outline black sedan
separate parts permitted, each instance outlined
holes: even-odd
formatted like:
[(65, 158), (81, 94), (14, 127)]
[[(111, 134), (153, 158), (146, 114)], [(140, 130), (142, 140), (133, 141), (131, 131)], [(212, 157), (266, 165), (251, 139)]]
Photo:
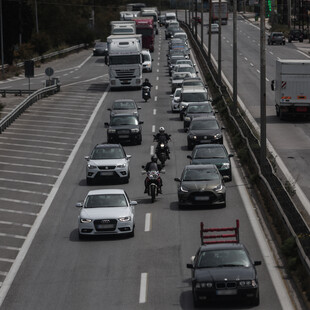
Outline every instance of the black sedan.
[(181, 178), (175, 178), (174, 180), (178, 182), (178, 202), (180, 208), (187, 206), (200, 206), (204, 207), (213, 205), (216, 206), (226, 207), (226, 188), (222, 177), (215, 165), (186, 165), (183, 171)]
[(195, 307), (199, 307), (201, 303), (212, 300), (226, 299), (228, 298), (234, 300), (244, 299), (249, 302), (252, 306), (259, 306), (259, 285), (255, 266), (261, 265), (261, 261), (252, 261), (247, 250), (243, 244), (239, 243), (220, 243), (216, 244), (201, 245), (196, 255), (192, 260), (192, 263), (186, 265), (192, 270), (192, 290), (194, 303)]
[(107, 43), (105, 42), (98, 42), (96, 43), (95, 44), (95, 45), (93, 49), (93, 56), (107, 56), (108, 54)]
[(193, 149), (194, 146), (198, 144), (205, 144), (216, 143), (223, 144), (223, 139), (222, 130), (225, 127), (221, 127), (215, 117), (197, 117), (192, 120), (190, 126), (187, 131), (188, 131), (187, 138), (187, 145), (189, 150)]
[(187, 158), (191, 159), (191, 165), (210, 164), (215, 164), (223, 177), (225, 181), (232, 181), (231, 163), (230, 158), (235, 155), (228, 153), (225, 146), (221, 144), (203, 144), (201, 145), (196, 145), (191, 155), (188, 155)]
[(142, 126), (143, 122), (139, 121), (137, 117), (131, 114), (116, 114), (110, 117), (110, 123), (104, 123), (107, 128), (107, 137), (108, 143), (115, 143), (128, 142), (134, 144), (141, 144), (142, 140)]

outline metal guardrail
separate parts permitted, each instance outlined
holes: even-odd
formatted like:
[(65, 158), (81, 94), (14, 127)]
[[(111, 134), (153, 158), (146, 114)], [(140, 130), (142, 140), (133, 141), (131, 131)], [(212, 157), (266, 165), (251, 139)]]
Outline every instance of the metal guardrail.
[(24, 94), (30, 94), (36, 91), (37, 90), (29, 90), (13, 89), (0, 89), (0, 93), (2, 97), (6, 97), (7, 94), (14, 94), (16, 96), (22, 96)]
[(55, 81), (56, 82), (52, 85), (35, 91), (31, 94), (16, 107), (8, 114), (2, 119), (0, 121), (0, 134), (16, 120), (23, 112), (35, 102), (42, 98), (55, 94), (55, 93), (60, 91), (60, 83), (58, 83), (56, 79)]
[[(256, 135), (248, 125), (248, 123), (241, 114), (235, 115), (230, 109), (225, 97), (224, 92), (229, 96), (232, 102), (232, 96), (226, 87), (218, 87), (218, 88), (227, 108), (230, 117), (238, 131), (246, 142), (248, 148), (260, 179), (258, 187), (268, 193), (269, 197), (265, 197), (273, 207), (279, 215), (280, 220), (284, 223), (286, 229), (296, 242), (299, 256), (310, 275), (310, 229), (297, 208), (281, 181), (277, 176), (271, 163), (268, 161), (269, 165), (267, 165), (261, 170), (259, 163), (260, 159), (259, 142)], [(199, 62), (200, 62), (204, 70), (209, 71), (213, 81), (217, 86), (217, 74), (211, 63), (208, 63), (206, 51), (202, 48), (200, 42), (195, 40), (195, 39), (187, 24), (182, 23), (187, 32), (192, 43)]]

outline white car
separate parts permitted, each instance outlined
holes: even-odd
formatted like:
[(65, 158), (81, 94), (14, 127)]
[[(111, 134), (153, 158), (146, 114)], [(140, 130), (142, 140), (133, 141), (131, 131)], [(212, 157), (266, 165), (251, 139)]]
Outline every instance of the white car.
[(135, 223), (135, 210), (134, 206), (137, 205), (137, 201), (131, 201), (126, 192), (122, 189), (101, 189), (99, 190), (95, 190), (89, 191), (84, 201), (76, 204), (76, 207), (81, 208), (78, 218), (78, 235), (81, 240), (84, 236), (119, 234), (127, 234), (131, 237), (134, 237)]
[[(219, 31), (219, 25), (216, 23), (212, 23), (211, 26), (211, 33), (218, 33)], [(209, 31), (208, 32), (209, 34)]]
[(179, 112), (180, 97), (182, 89), (183, 88), (176, 88), (175, 92), (173, 93), (175, 94), (171, 94), (170, 97), (172, 98), (171, 103), (171, 110), (174, 114), (174, 112)]
[(142, 50), (143, 64), (142, 63), (143, 67), (143, 72), (152, 72), (152, 63), (153, 59), (152, 58), (149, 50), (145, 49)]
[(184, 80), (185, 76), (186, 77), (194, 78), (197, 77), (198, 71), (192, 66), (188, 64), (182, 64), (175, 66), (174, 71), (172, 75), (173, 77), (173, 74), (177, 74), (182, 76)]
[(132, 155), (126, 155), (125, 151), (121, 144), (97, 144), (93, 150), (90, 156), (84, 156), (87, 161), (86, 170), (86, 181), (88, 185), (92, 184), (95, 180), (104, 179), (118, 179), (125, 183), (128, 183), (130, 176), (129, 165), (129, 161)]

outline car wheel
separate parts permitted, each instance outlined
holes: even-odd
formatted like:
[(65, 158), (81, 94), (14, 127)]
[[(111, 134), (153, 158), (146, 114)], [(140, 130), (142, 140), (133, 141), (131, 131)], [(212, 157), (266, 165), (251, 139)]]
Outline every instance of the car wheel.
[(260, 298), (258, 293), (258, 295), (254, 297), (250, 300), (250, 305), (255, 307), (258, 306), (259, 306), (260, 302)]
[(193, 290), (193, 303), (195, 308), (197, 308), (201, 307), (201, 302), (196, 296)]
[(124, 185), (125, 184), (129, 183), (130, 176), (130, 172), (128, 172), (127, 178), (126, 176), (123, 180)]
[(135, 234), (135, 226), (133, 226), (133, 228), (132, 232), (131, 232), (127, 235), (131, 238), (133, 238)]
[(193, 150), (193, 146), (194, 147), (191, 143), (188, 143), (188, 147), (187, 145), (188, 150)]
[(94, 179), (92, 178), (86, 178), (86, 181), (87, 185), (93, 185), (94, 183)]
[(85, 240), (86, 238), (86, 236), (82, 234), (78, 231), (78, 239), (81, 240)]
[(285, 45), (285, 41), (284, 40), (283, 45)]

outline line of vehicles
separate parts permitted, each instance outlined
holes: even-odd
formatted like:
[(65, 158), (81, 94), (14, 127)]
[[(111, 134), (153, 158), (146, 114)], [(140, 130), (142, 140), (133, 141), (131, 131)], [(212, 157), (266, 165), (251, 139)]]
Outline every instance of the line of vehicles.
[[(171, 76), (172, 93), (171, 98), (171, 109), (173, 113), (179, 113), (184, 130), (187, 134), (187, 148), (193, 152), (188, 157), (191, 163), (184, 167), (181, 177), (176, 179), (179, 208), (217, 206), (226, 207), (226, 192), (225, 181), (232, 181), (230, 158), (234, 155), (228, 153), (223, 143), (222, 127), (215, 116), (216, 112), (213, 107), (208, 88), (198, 76), (196, 66), (191, 59), (190, 50), (186, 34), (177, 23), (175, 16), (166, 13), (165, 24), (168, 30), (170, 23), (179, 28), (169, 36), (167, 59), (168, 63), (168, 71)], [(207, 229), (201, 223), (201, 245), (191, 263), (186, 266), (192, 270), (191, 282), (195, 308), (206, 300), (222, 298), (244, 299), (253, 306), (259, 305), (259, 288), (255, 266), (262, 264), (252, 261), (244, 245), (239, 242), (239, 221), (235, 228), (225, 228), (225, 230), (233, 230), (235, 234), (204, 236), (207, 231), (223, 231), (222, 227)], [(128, 184), (130, 177), (129, 163), (131, 155), (126, 154), (123, 145), (128, 143), (142, 144), (142, 122), (139, 116), (140, 107), (131, 99), (118, 99), (113, 102), (110, 110), (110, 122), (105, 124), (107, 128), (107, 143), (102, 143), (95, 146), (90, 156), (86, 156), (86, 180), (89, 185), (100, 179), (115, 179)], [(77, 207), (81, 209), (78, 219), (78, 231), (80, 239), (92, 235), (125, 234), (133, 237), (135, 229), (135, 211), (136, 201), (131, 201), (126, 192), (121, 189), (100, 189), (89, 191), (83, 202), (78, 203)], [(153, 135), (157, 145), (150, 161), (142, 169), (147, 175), (144, 182), (145, 191), (154, 203), (157, 194), (162, 194), (162, 182), (160, 174), (165, 172), (164, 168), (170, 156), (168, 142), (171, 137), (161, 126), (157, 135)], [(108, 44), (109, 70), (114, 63), (113, 46), (125, 41), (113, 37)], [(114, 76), (110, 75), (111, 87), (120, 85), (113, 82)], [(234, 241), (222, 239), (236, 237)], [(211, 238), (216, 238), (211, 242), (204, 241)], [(120, 84), (123, 86), (133, 86), (128, 84)]]

